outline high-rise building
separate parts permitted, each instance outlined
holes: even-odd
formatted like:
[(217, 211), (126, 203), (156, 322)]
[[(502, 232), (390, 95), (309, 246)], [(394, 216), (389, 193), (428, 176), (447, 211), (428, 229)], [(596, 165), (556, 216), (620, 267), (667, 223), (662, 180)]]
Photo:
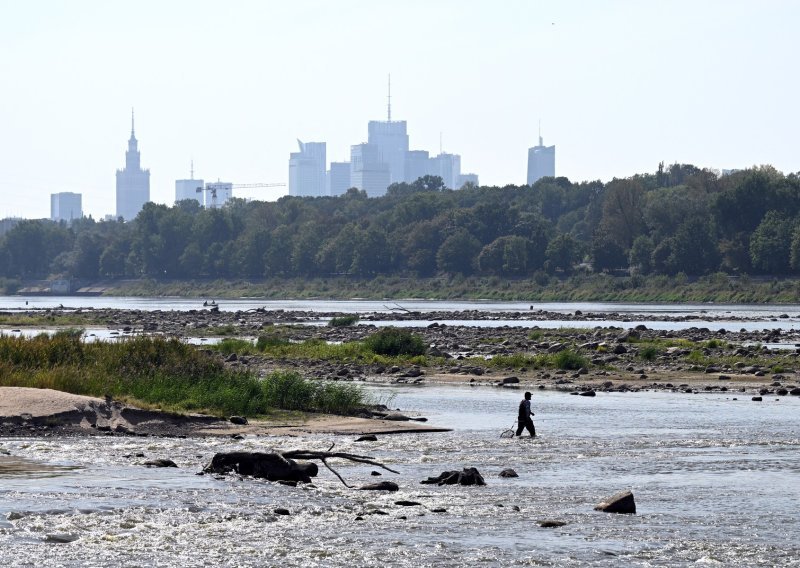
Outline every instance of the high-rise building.
[(298, 196), (321, 196), (326, 195), (326, 142), (312, 142), (304, 143), (298, 139), (299, 152), (290, 154), (289, 167), (289, 195)]
[(193, 162), (192, 163), (189, 179), (175, 180), (175, 203), (186, 200), (195, 200), (202, 206), (204, 202), (204, 181), (201, 179), (194, 179)]
[(350, 162), (330, 162), (330, 168), (327, 173), (327, 195), (336, 196), (345, 194), (351, 186), (351, 166)]
[(380, 160), (388, 166), (390, 177), (390, 184), (407, 181), (405, 173), (405, 162), (409, 147), (409, 137), (407, 133), (407, 121), (368, 121), (368, 143), (377, 146)]
[(378, 197), (384, 195), (390, 182), (390, 172), (388, 164), (382, 161), (380, 151), (376, 145), (367, 143), (351, 146), (351, 174), (350, 181), (351, 185), (366, 192), (369, 197)]
[(415, 150), (406, 152), (405, 165), (405, 179), (408, 183), (412, 183), (421, 178), (431, 173), (431, 165), (428, 151), (422, 150)]
[(132, 110), (131, 136), (128, 142), (128, 149), (126, 153), (126, 164), (124, 169), (116, 171), (116, 216), (122, 218), (127, 221), (133, 219), (150, 199), (150, 172), (141, 168), (138, 146), (134, 131), (134, 118)]
[(70, 222), (75, 219), (80, 219), (82, 216), (82, 195), (78, 193), (66, 192), (51, 194), (51, 212), (50, 219), (56, 221), (65, 221)]
[(528, 185), (532, 185), (537, 181), (543, 177), (555, 177), (555, 146), (551, 146), (547, 147), (543, 145), (543, 138), (539, 134), (539, 144), (533, 147), (528, 149), (527, 182)]
[(452, 189), (460, 189), (459, 180), (461, 173), (461, 155), (445, 153), (444, 152), (430, 159), (431, 166), (430, 169), (431, 175), (439, 176), (443, 180), (445, 187)]
[(380, 160), (388, 166), (390, 177), (389, 183), (398, 183), (406, 181), (405, 161), (409, 148), (409, 137), (407, 133), (407, 121), (393, 121), (391, 114), (391, 77), (389, 77), (388, 88), (387, 121), (368, 121), (368, 143), (377, 146)]
[(228, 182), (221, 182), (219, 181), (206, 183), (204, 192), (205, 196), (205, 208), (219, 208), (226, 204), (232, 197), (233, 184)]

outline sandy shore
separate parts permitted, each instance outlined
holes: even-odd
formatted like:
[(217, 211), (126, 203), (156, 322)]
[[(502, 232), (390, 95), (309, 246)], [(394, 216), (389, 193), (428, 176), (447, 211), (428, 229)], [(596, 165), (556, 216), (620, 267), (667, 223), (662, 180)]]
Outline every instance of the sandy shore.
[(16, 387), (0, 387), (0, 436), (90, 435), (187, 436), (278, 435), (295, 435), (311, 433), (329, 433), (345, 435), (384, 434), (412, 432), (439, 432), (447, 429), (429, 427), (416, 422), (326, 415), (315, 415), (265, 421), (250, 420), (248, 424), (239, 425), (214, 417), (202, 415), (186, 415), (140, 409), (113, 400), (71, 394), (54, 390)]

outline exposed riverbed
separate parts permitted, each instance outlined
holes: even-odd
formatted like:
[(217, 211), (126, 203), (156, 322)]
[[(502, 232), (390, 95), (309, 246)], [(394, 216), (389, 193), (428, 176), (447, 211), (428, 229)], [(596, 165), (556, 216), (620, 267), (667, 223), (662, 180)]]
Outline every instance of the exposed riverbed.
[[(198, 565), (217, 564), (311, 566), (395, 565), (399, 566), (526, 565), (577, 566), (794, 565), (800, 557), (797, 476), (800, 471), (800, 401), (796, 398), (767, 399), (759, 404), (722, 394), (683, 396), (667, 393), (601, 393), (590, 399), (547, 390), (533, 395), (539, 439), (500, 439), (499, 434), (513, 422), (519, 393), (493, 388), (395, 386), (376, 388), (381, 397), (394, 396), (391, 404), (427, 415), (431, 424), (452, 427), (453, 433), (379, 436), (379, 442), (355, 443), (352, 437), (324, 435), (297, 438), (193, 439), (145, 439), (110, 436), (56, 439), (2, 439), (0, 447), (12, 455), (0, 457), (0, 555), (8, 565)], [(339, 450), (371, 455), (402, 472), (379, 477), (400, 483), (400, 493), (378, 495), (345, 488), (324, 468), (311, 488), (293, 488), (268, 482), (196, 475), (216, 451), (239, 449), (326, 449), (333, 441)], [(418, 484), (420, 480), (447, 470), (476, 466), (486, 478), (488, 487), (438, 487)], [(610, 515), (592, 511), (593, 504), (622, 488), (634, 491), (638, 515)], [(351, 484), (371, 483), (370, 467), (342, 463), (336, 467)], [(180, 468), (148, 469), (141, 465), (146, 458), (174, 458)], [(543, 529), (535, 523), (546, 518), (567, 522), (562, 528)], [(500, 479), (497, 474), (508, 466), (518, 471), (519, 479)], [(401, 507), (393, 503), (401, 498), (421, 502), (422, 507)], [(277, 507), (289, 508), (289, 517), (273, 513)], [(11, 473), (1, 466), (13, 460), (18, 464)]]

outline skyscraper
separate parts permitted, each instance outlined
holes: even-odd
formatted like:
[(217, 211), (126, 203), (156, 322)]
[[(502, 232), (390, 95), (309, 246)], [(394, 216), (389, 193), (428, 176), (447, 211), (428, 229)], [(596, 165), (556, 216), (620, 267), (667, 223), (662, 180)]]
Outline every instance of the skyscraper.
[(537, 181), (543, 177), (555, 177), (555, 146), (551, 146), (547, 147), (543, 145), (543, 139), (540, 133), (539, 138), (539, 144), (533, 147), (528, 149), (527, 184), (532, 185)]
[(70, 221), (82, 218), (82, 195), (78, 193), (66, 192), (51, 194), (51, 212), (50, 219), (56, 221)]
[(132, 110), (131, 136), (128, 142), (128, 149), (126, 153), (126, 165), (124, 169), (116, 171), (116, 216), (128, 220), (134, 219), (139, 212), (150, 199), (150, 171), (141, 169), (140, 160), (140, 154), (134, 130), (134, 116)]
[(326, 142), (312, 142), (304, 143), (298, 139), (299, 152), (290, 154), (289, 167), (289, 195), (298, 196), (321, 196), (326, 195)]
[(366, 143), (351, 146), (351, 176), (350, 181), (351, 185), (366, 192), (369, 197), (378, 197), (386, 194), (387, 187), (390, 183), (390, 173), (388, 164), (382, 161), (379, 148), (373, 144)]
[(379, 159), (388, 166), (390, 177), (389, 183), (398, 183), (408, 181), (406, 177), (405, 166), (406, 155), (409, 149), (409, 137), (407, 133), (407, 121), (393, 121), (391, 115), (391, 80), (389, 76), (388, 90), (387, 121), (368, 121), (368, 143), (374, 145), (378, 148)]
[(431, 174), (431, 170), (432, 166), (429, 157), (429, 152), (424, 150), (415, 150), (406, 152), (405, 167), (405, 180), (409, 183), (413, 183), (420, 178)]
[(350, 162), (331, 162), (329, 171), (327, 173), (327, 194), (333, 196), (343, 195), (351, 186), (351, 166)]
[(442, 152), (435, 157), (430, 159), (431, 167), (431, 175), (439, 176), (443, 180), (445, 187), (452, 189), (460, 189), (461, 161), (461, 156)]

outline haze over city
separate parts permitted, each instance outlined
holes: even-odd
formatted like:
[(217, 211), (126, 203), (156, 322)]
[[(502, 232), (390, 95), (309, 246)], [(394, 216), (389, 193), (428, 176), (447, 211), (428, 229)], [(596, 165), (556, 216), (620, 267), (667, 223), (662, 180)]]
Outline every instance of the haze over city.
[[(132, 106), (136, 109), (136, 131), (143, 167), (151, 170), (150, 195), (154, 202), (173, 203), (176, 179), (188, 177), (192, 160), (196, 177), (240, 183), (288, 183), (288, 153), (296, 151), (297, 139), (327, 142), (328, 161), (348, 161), (351, 146), (367, 140), (367, 121), (386, 119), (386, 75), (392, 74), (392, 118), (407, 121), (411, 147), (446, 151), (462, 155), (462, 170), (479, 172), (481, 185), (525, 184), (527, 149), (537, 144), (540, 119), (545, 144), (557, 145), (556, 172), (574, 181), (620, 177), (655, 170), (659, 161), (728, 169), (768, 163), (785, 172), (800, 170), (795, 140), (800, 126), (796, 105), (797, 80), (793, 60), (800, 47), (794, 28), (800, 8), (792, 2), (534, 2), (422, 1), (394, 2), (339, 1), (253, 2), (14, 2), (3, 0), (0, 22), (0, 71), (5, 89), (0, 114), (0, 217), (48, 218), (51, 192), (82, 192), (84, 213), (98, 218), (115, 211), (115, 171), (124, 167)], [(235, 196), (273, 200), (287, 188), (259, 188)]]

